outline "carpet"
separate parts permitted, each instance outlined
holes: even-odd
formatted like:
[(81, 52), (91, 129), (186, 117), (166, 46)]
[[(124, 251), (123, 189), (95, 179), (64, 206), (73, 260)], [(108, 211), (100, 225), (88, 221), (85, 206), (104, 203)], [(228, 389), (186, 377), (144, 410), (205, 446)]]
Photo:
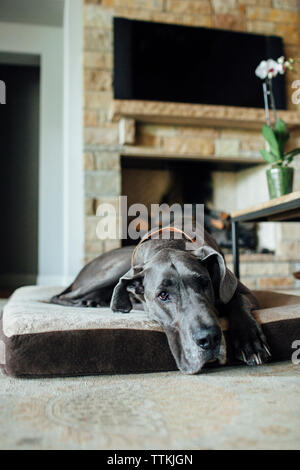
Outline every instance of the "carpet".
[(186, 376), (178, 372), (156, 373), (131, 375), (65, 378), (61, 379), (16, 379), (0, 374), (0, 449), (180, 449), (300, 449), (300, 409), (299, 405), (300, 367), (289, 362), (284, 362), (252, 368), (246, 366), (211, 369), (197, 376)]

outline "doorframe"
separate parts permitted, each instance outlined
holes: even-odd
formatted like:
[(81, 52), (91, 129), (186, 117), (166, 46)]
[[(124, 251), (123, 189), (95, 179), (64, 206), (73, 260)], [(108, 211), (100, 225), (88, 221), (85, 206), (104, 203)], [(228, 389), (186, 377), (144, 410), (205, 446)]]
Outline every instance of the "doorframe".
[[(40, 120), (39, 143), (39, 195), (38, 258), (38, 284), (59, 285), (67, 285), (82, 266), (84, 243), (84, 200), (82, 150), (83, 146), (82, 126), (82, 0), (64, 0), (64, 27), (54, 27), (16, 23), (0, 22), (0, 52), (40, 55)], [(9, 90), (7, 90), (7, 100), (9, 95)]]

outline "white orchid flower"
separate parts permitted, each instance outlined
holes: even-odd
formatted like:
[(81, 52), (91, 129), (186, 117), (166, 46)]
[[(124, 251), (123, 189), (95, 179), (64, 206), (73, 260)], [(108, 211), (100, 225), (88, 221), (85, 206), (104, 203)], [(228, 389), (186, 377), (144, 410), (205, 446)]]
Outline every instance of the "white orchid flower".
[(268, 72), (268, 78), (271, 78), (276, 77), (279, 71), (279, 67), (277, 67), (281, 64), (278, 64), (275, 60), (271, 59), (270, 58), (267, 62)]
[(267, 61), (265, 60), (261, 61), (261, 62), (255, 71), (256, 76), (257, 76), (262, 79), (276, 77), (277, 73), (279, 72), (279, 68), (280, 64), (272, 59), (268, 59)]
[(287, 60), (286, 61), (284, 56), (282, 56), (277, 59), (278, 64), (278, 71), (280, 74), (284, 74), (285, 73), (287, 69), (292, 70), (293, 68), (291, 64), (294, 62), (291, 58)]
[(278, 63), (277, 65), (278, 73), (282, 75), (285, 73), (286, 69), (286, 64), (284, 63)]
[(278, 73), (282, 75), (286, 72), (287, 68), (288, 69), (292, 70), (293, 59), (285, 60), (285, 56), (281, 56), (276, 61), (272, 59), (264, 60), (259, 64), (255, 71), (256, 76), (257, 76), (263, 80), (267, 78), (271, 79), (277, 76)]
[(267, 61), (263, 60), (264, 61), (261, 61), (257, 68), (256, 67), (255, 74), (256, 76), (262, 79), (265, 79), (267, 77), (268, 69), (267, 65)]
[(293, 66), (292, 65), (294, 61), (291, 57), (289, 60), (288, 58), (288, 60), (284, 62), (285, 68), (288, 68), (289, 70), (293, 70)]

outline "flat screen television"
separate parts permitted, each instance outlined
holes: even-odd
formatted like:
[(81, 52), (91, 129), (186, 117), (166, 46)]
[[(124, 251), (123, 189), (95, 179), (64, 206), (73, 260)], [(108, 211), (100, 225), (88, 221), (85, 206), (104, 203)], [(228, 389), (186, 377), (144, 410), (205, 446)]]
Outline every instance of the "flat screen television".
[[(114, 99), (148, 100), (251, 107), (264, 107), (261, 79), (255, 77), (255, 69), (261, 60), (268, 58), (276, 59), (283, 54), (283, 43), (281, 37), (200, 27), (194, 27), (133, 20), (114, 17)], [(277, 76), (273, 81), (275, 100), (278, 109), (286, 109), (284, 76)]]

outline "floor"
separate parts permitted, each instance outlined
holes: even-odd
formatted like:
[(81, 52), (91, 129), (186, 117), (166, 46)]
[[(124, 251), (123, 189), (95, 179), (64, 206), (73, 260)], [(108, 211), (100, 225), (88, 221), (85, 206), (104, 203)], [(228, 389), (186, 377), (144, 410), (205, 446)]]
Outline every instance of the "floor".
[(240, 367), (210, 370), (197, 376), (186, 376), (176, 372), (132, 375), (55, 379), (13, 379), (0, 374), (0, 449), (200, 449), (300, 449), (300, 404), (299, 400), (300, 378), (300, 366), (286, 362), (256, 368)]
[(300, 366), (288, 361), (257, 367), (223, 367), (207, 370), (198, 376), (185, 376), (178, 372), (46, 379), (14, 379), (0, 373), (0, 449), (220, 449), (300, 449)]

